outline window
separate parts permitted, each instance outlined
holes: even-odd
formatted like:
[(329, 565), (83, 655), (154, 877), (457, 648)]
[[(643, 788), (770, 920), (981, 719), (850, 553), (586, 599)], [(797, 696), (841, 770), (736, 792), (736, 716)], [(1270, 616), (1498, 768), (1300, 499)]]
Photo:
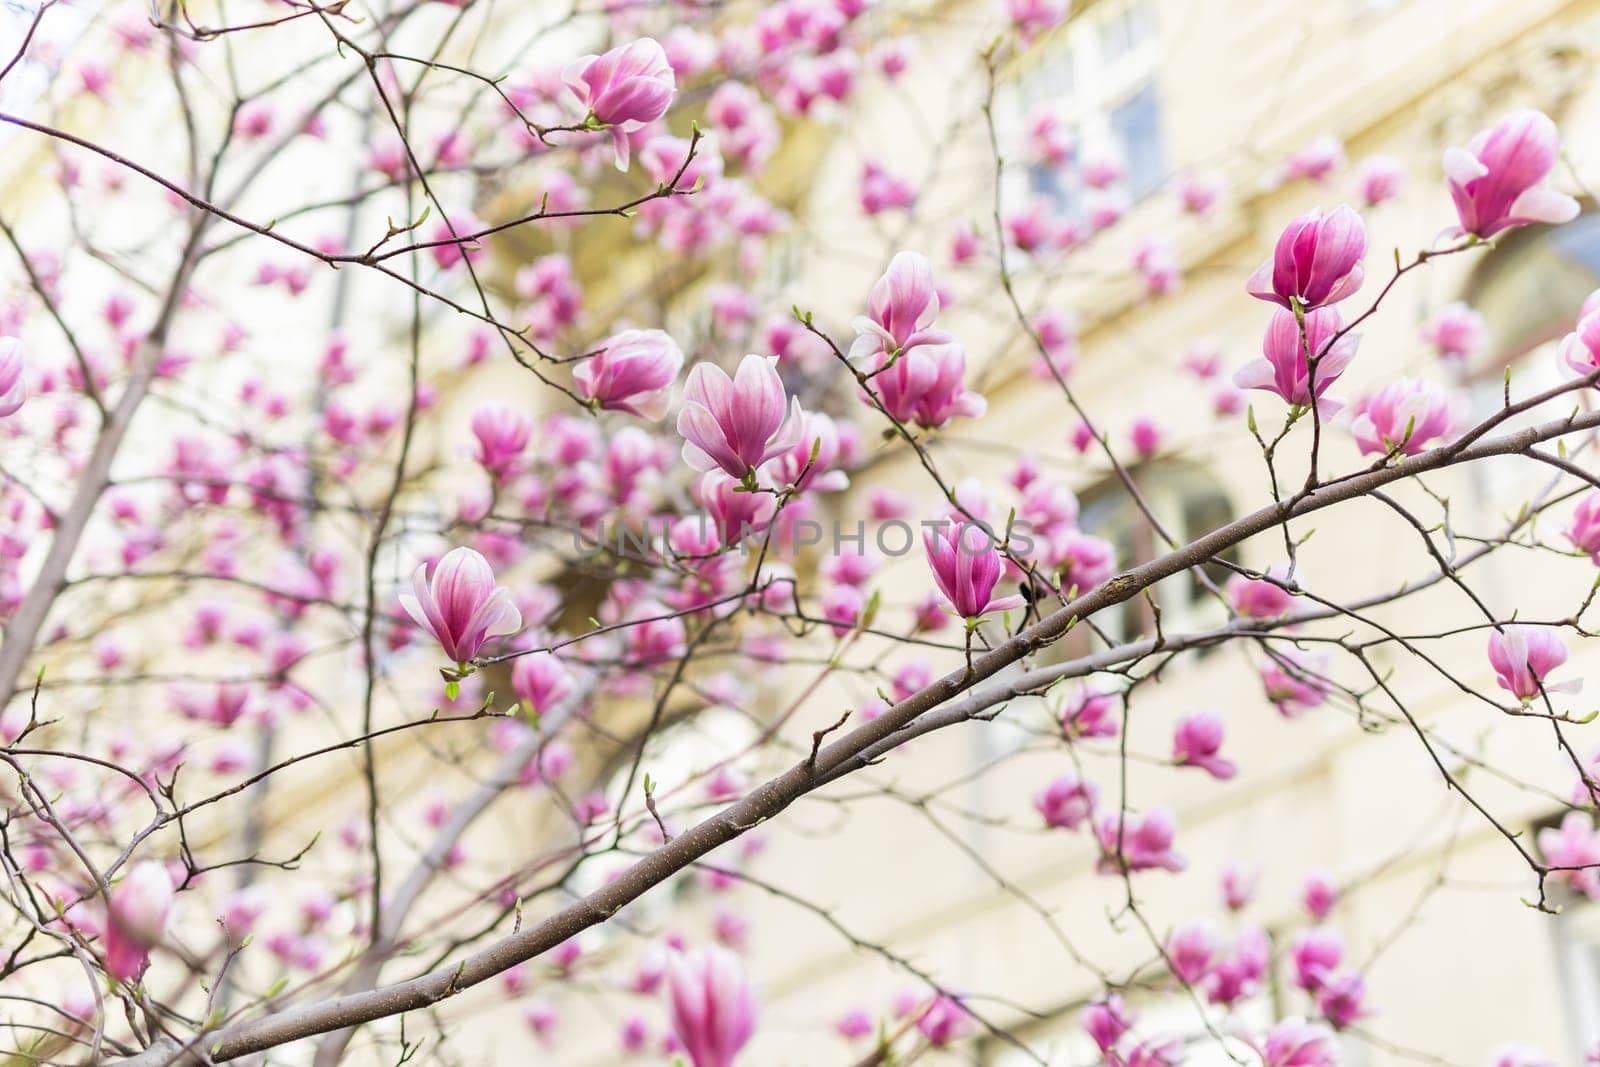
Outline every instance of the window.
[[(1134, 469), (1131, 473), (1153, 515), (1170, 534), (1184, 544), (1233, 518), (1231, 503), (1218, 482), (1202, 469), (1187, 463), (1163, 462)], [(1086, 532), (1105, 539), (1117, 547), (1116, 567), (1120, 570), (1153, 558), (1166, 547), (1120, 481), (1114, 477), (1082, 494), (1079, 525)], [(1231, 576), (1225, 567), (1211, 565), (1169, 577), (1152, 588), (1152, 596), (1162, 612), (1163, 627), (1169, 632), (1221, 624), (1227, 612), (1200, 580), (1201, 571), (1219, 589)], [(1093, 621), (1111, 643), (1129, 640), (1141, 633), (1154, 633), (1154, 613), (1148, 601), (1141, 596), (1096, 614)], [(1068, 657), (1087, 651), (1080, 647), (1071, 650)]]
[[(1462, 372), (1470, 404), (1463, 424), (1475, 423), (1500, 409), (1504, 401), (1504, 374), (1510, 368), (1513, 397), (1524, 397), (1558, 385), (1573, 376), (1557, 354), (1559, 340), (1572, 330), (1585, 297), (1600, 287), (1600, 212), (1591, 212), (1562, 227), (1532, 227), (1506, 235), (1473, 272), (1460, 298), (1484, 317), (1488, 335), (1484, 348)], [(1471, 475), (1484, 503), (1492, 505), (1526, 491), (1527, 464), (1511, 457), (1473, 465)], [(1553, 401), (1531, 417), (1554, 417), (1572, 406), (1570, 396)]]
[(1489, 332), (1487, 350), (1474, 361), (1473, 376), (1492, 377), (1498, 384), (1503, 368), (1548, 341), (1559, 338), (1569, 331), (1585, 298), (1600, 285), (1600, 212), (1592, 211), (1561, 227), (1533, 227), (1508, 233), (1474, 271), (1461, 298), (1485, 317)]
[(1053, 108), (1073, 137), (1077, 162), (1060, 168), (1034, 164), (1027, 170), (1027, 190), (1050, 198), (1062, 213), (1081, 220), (1090, 199), (1082, 172), (1084, 163), (1113, 162), (1123, 174), (1113, 188), (1135, 202), (1157, 191), (1168, 175), (1169, 165), (1162, 133), (1162, 112), (1159, 82), (1160, 50), (1153, 0), (1109, 0), (1070, 20), (1055, 42), (1041, 45), (1039, 59), (1018, 77), (1015, 89), (1017, 123), (1023, 131), (1038, 109)]

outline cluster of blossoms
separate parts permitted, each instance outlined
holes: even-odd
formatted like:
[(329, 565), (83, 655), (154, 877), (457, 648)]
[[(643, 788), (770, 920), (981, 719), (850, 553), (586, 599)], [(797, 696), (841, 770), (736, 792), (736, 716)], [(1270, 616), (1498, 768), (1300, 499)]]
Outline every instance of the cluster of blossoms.
[[(150, 1004), (165, 970), (244, 955), (258, 938), (273, 979), (297, 991), (344, 971), (348, 956), (373, 981), (401, 944), (409, 916), (386, 913), (411, 885), (375, 875), (397, 838), (421, 852), (414, 878), (447, 874), (471, 891), (476, 905), (518, 918), (539, 867), (483, 878), (495, 857), (462, 827), (489, 805), (442, 783), (352, 812), (329, 836), (317, 873), (292, 895), (246, 880), (224, 883), (208, 846), (156, 861), (126, 813), (149, 800), (159, 813), (151, 834), (302, 758), (275, 765), (274, 746), (297, 743), (346, 708), (365, 704), (368, 734), (313, 753), (370, 750), (388, 733), (493, 719), (457, 750), (496, 769), (473, 779), (555, 814), (565, 893), (607, 854), (645, 852), (679, 839), (689, 820), (740, 803), (770, 767), (760, 742), (659, 789), (641, 775), (649, 818), (625, 810), (646, 760), (667, 764), (656, 727), (725, 709), (752, 718), (764, 666), (807, 662), (797, 638), (821, 635), (829, 672), (857, 640), (901, 633), (950, 654), (1044, 643), (1015, 630), (1075, 599), (1111, 587), (1119, 548), (1083, 517), (1067, 478), (1025, 453), (1002, 491), (973, 478), (944, 487), (905, 595), (904, 573), (879, 581), (884, 560), (857, 541), (857, 551), (811, 554), (798, 534), (880, 457), (869, 453), (872, 431), (925, 457), (984, 415), (995, 378), (970, 372), (952, 295), (927, 257), (900, 250), (855, 303), (854, 336), (846, 348), (755, 280), (764, 276), (789, 203), (771, 191), (788, 124), (833, 122), (869, 80), (894, 81), (913, 51), (903, 38), (882, 38), (863, 0), (779, 0), (742, 19), (680, 11), (660, 39), (638, 35), (650, 15), (609, 4), (604, 18), (625, 44), (566, 63), (486, 81), (495, 115), (429, 133), (430, 108), (417, 108), (416, 129), (374, 137), (361, 170), (380, 196), (460, 177), (474, 194), (389, 235), (365, 256), (285, 213), (280, 248), (243, 273), (275, 317), (306, 309), (321, 290), (314, 264), (382, 269), (387, 242), (411, 239), (418, 297), (469, 290), (483, 298), (470, 336), (415, 336), (411, 374), (398, 388), (363, 340), (333, 335), (306, 390), (316, 398), (305, 426), (290, 418), (303, 404), (276, 364), (249, 369), (274, 324), (232, 322), (199, 269), (163, 301), (136, 285), (114, 291), (58, 364), (22, 345), (22, 302), (0, 309), (0, 436), (36, 439), (44, 455), (37, 484), (6, 472), (0, 508), (0, 615), (23, 625), (5, 634), (92, 663), (106, 689), (148, 687), (159, 695), (128, 704), (182, 730), (84, 723), (103, 754), (54, 767), (5, 815), (16, 872), (54, 908), (37, 925), (111, 978), (110, 995)], [(1261, 356), (1227, 383), (1218, 347), (1201, 340), (1182, 355), (1218, 417), (1238, 415), (1244, 390), (1271, 391), (1290, 407), (1289, 422), (1337, 419), (1375, 471), (1456, 438), (1461, 406), (1446, 389), (1421, 379), (1391, 379), (1349, 404), (1327, 394), (1356, 358), (1367, 223), (1354, 207), (1309, 212), (1292, 221), (1249, 281), (1251, 294), (1272, 305)], [(734, 855), (674, 875), (702, 925), (594, 953), (580, 936), (501, 972), (506, 1000), (515, 1000), (533, 1036), (551, 1044), (562, 1011), (534, 986), (636, 997), (616, 1028), (629, 1057), (686, 1057), (693, 1067), (732, 1067), (756, 1035), (759, 999), (743, 955), (753, 924), (737, 893), (766, 839), (746, 833)], [(1237, 1032), (1266, 1067), (1332, 1067), (1341, 1033), (1373, 1013), (1356, 954), (1332, 923), (1343, 893), (1328, 875), (1305, 880), (1299, 930), (1246, 922), (1257, 873), (1230, 866), (1221, 879), (1226, 922), (1197, 917), (1151, 937), (1173, 981), (1206, 1003), (1230, 1012), (1263, 994), (1281, 968), (1300, 1016)], [(1130, 805), (1080, 760), (1126, 741), (1126, 693), (1087, 685), (1060, 702), (1046, 739), (1070, 755), (1032, 799), (1034, 829), (1075, 832), (1104, 879), (1160, 878), (1192, 869), (1171, 806)], [(997, 208), (993, 234), (963, 220), (951, 235), (949, 262), (972, 277), (1018, 251), (1045, 273), (1132, 212), (1125, 166), (1045, 106), (1026, 118), (1028, 160), (1076, 195)], [(1537, 112), (1515, 112), (1443, 160), (1458, 224), (1429, 256), (1474, 247), (1510, 229), (1577, 213), (1548, 183), (1557, 156), (1556, 130)], [(1261, 637), (1264, 698), (1285, 720), (1347, 693), (1331, 679), (1329, 655), (1299, 650), (1313, 600), (1288, 566), (1200, 579), (1231, 633)], [(1579, 679), (1560, 676), (1569, 652), (1552, 626), (1495, 623), (1487, 635), (1487, 664), (1514, 703), (1501, 710), (1539, 716)], [(604, 215), (677, 267), (688, 312), (646, 327), (626, 270), (587, 291), (588, 217)], [(576, 401), (569, 411), (536, 415), (531, 404), (503, 395), (443, 431), (443, 453), (466, 459), (419, 462), (415, 430), (458, 403), (469, 369), (488, 363), (501, 342), (554, 391)], [(850, 1042), (899, 1034), (943, 1050), (978, 1033), (979, 997), (922, 986), (878, 1014), (856, 1008), (834, 1028)], [(1600, 900), (1600, 760), (1591, 758), (1567, 813), (1537, 835), (1544, 876)], [(1111, 1067), (1165, 1067), (1183, 1061), (1186, 1043), (1153, 1024), (1128, 990), (1104, 990), (1079, 1020)], [(1224, 712), (1191, 706), (1141, 755), (1188, 789), (1239, 774)], [(237, 400), (199, 413), (112, 476), (99, 446), (124, 429), (120, 399), (152, 382), (174, 412), (190, 407), (187, 387)], [(215, 594), (154, 605), (118, 592), (95, 629), (77, 612), (24, 611), (31, 588), (188, 581)], [(259, 97), (230, 109), (227, 135), (267, 157), (332, 135), (320, 114), (290, 114)], [(1019, 331), (1034, 343), (1033, 387), (1065, 387), (1078, 361), (1078, 317), (1060, 306), (1018, 312)], [(912, 222), (930, 200), (898, 158), (864, 159), (856, 192), (861, 215), (879, 225)], [(942, 687), (933, 658), (877, 659), (859, 670), (877, 698), (859, 702), (860, 720)], [(1483, 316), (1462, 303), (1438, 309), (1420, 333), (1450, 375), (1490, 345)], [(1163, 459), (1173, 444), (1167, 421), (1140, 415), (1112, 443), (1082, 412), (1070, 440), (1081, 455)], [(1126, 277), (1152, 300), (1184, 287), (1180, 243), (1163, 234), (1133, 243)], [(1575, 379), (1600, 375), (1600, 291), (1559, 346)], [(1325, 185), (1345, 166), (1343, 144), (1319, 137), (1285, 165), (1281, 179)], [(1369, 213), (1399, 195), (1405, 171), (1390, 157), (1369, 157), (1355, 172), (1358, 199)], [(1228, 190), (1202, 171), (1174, 180), (1177, 207), (1200, 226), (1223, 206)], [(1065, 0), (1005, 0), (1004, 14), (1021, 43), (1063, 23)], [(1584, 495), (1564, 531), (1574, 553), (1600, 565), (1600, 492)], [(176, 681), (121, 612), (145, 613), (197, 667)], [(29, 279), (53, 310), (74, 292), (68, 265), (37, 251)], [(415, 84), (392, 56), (365, 57), (383, 99), (411, 103)], [(489, 286), (506, 234), (526, 223), (551, 236)], [(88, 531), (79, 571), (60, 566), (49, 578), (45, 546), (62, 529)], [(407, 718), (374, 727), (374, 704), (413, 671), (433, 688), (401, 692)], [(99, 989), (71, 987), (60, 999), (75, 1035), (99, 1014)], [(109, 878), (80, 868), (68, 834), (117, 849)], [(50, 735), (17, 701), (0, 718), (5, 744)], [(81, 94), (115, 101), (114, 71), (86, 63), (78, 72)], [(913, 505), (880, 487), (866, 499), (872, 518), (903, 522)], [(157, 31), (140, 19), (115, 30), (127, 54), (153, 51)], [(205, 35), (169, 34), (174, 63), (190, 62)], [(103, 493), (56, 498), (81, 475), (104, 478)], [(35, 696), (72, 690), (81, 678), (41, 677)], [(745, 676), (704, 666), (721, 656), (756, 664)], [(499, 198), (533, 192), (521, 224)], [(61, 163), (65, 188), (85, 181), (80, 162)], [(639, 195), (612, 203), (603, 190), (616, 181)], [(198, 776), (216, 795), (184, 806)], [(962, 643), (932, 637), (957, 617)], [(1531, 1067), (1535, 1055), (1508, 1051), (1500, 1062)]]

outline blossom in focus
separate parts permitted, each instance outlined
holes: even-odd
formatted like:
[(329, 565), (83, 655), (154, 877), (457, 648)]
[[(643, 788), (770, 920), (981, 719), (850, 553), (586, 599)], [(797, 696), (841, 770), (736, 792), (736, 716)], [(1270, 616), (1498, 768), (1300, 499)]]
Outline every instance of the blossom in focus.
[(1478, 134), (1467, 146), (1449, 148), (1442, 159), (1446, 182), (1457, 211), (1460, 226), (1456, 232), (1486, 239), (1512, 227), (1534, 223), (1564, 223), (1576, 217), (1580, 209), (1576, 200), (1544, 184), (1557, 161), (1559, 136), (1554, 122), (1537, 110), (1518, 110), (1507, 115), (1491, 128)]
[(677, 430), (684, 438), (683, 459), (693, 468), (704, 472), (719, 468), (738, 481), (749, 481), (756, 468), (796, 445), (804, 428), (798, 398), (789, 398), (777, 372), (777, 357), (745, 356), (732, 377), (712, 362), (697, 363), (688, 377), (684, 404), (677, 421)]
[(1308, 310), (1339, 302), (1358, 291), (1364, 279), (1363, 259), (1366, 251), (1366, 227), (1359, 214), (1345, 204), (1326, 214), (1315, 209), (1291, 221), (1277, 240), (1273, 256), (1256, 269), (1246, 284), (1251, 295), (1292, 309)]
[(954, 614), (970, 620), (992, 613), (1013, 610), (1026, 603), (1021, 595), (994, 598), (993, 591), (1004, 570), (999, 549), (984, 530), (970, 523), (950, 521), (924, 532), (924, 544), (936, 584), (946, 603)]
[(1336, 308), (1319, 308), (1304, 315), (1304, 337), (1293, 313), (1281, 309), (1274, 312), (1263, 339), (1263, 356), (1246, 365), (1235, 374), (1234, 382), (1240, 389), (1259, 389), (1274, 392), (1292, 406), (1309, 406), (1311, 402), (1311, 375), (1307, 358), (1308, 352), (1316, 355), (1315, 392), (1319, 411), (1326, 417), (1336, 413), (1342, 406), (1340, 401), (1325, 396), (1326, 391), (1354, 359), (1360, 335), (1343, 332), (1343, 319)]
[(430, 573), (427, 564), (419, 566), (413, 576), (413, 592), (399, 596), (400, 604), (416, 623), (431, 633), (451, 660), (460, 664), (472, 660), (489, 637), (515, 633), (522, 625), (521, 615), (511, 598), (509, 589), (495, 585), (493, 571), (484, 556), (472, 548), (458, 547), (445, 555)]
[(660, 44), (651, 38), (642, 38), (599, 55), (584, 56), (568, 65), (561, 77), (596, 123), (611, 128), (618, 168), (625, 169), (629, 158), (629, 134), (659, 119), (666, 113), (676, 91), (676, 81), (672, 66)]
[(1549, 682), (1548, 675), (1563, 664), (1568, 657), (1567, 649), (1554, 632), (1546, 628), (1517, 624), (1509, 624), (1490, 633), (1487, 649), (1489, 661), (1496, 673), (1499, 686), (1515, 695), (1525, 704), (1544, 692), (1575, 693), (1581, 688), (1581, 679), (1572, 679), (1562, 682)]

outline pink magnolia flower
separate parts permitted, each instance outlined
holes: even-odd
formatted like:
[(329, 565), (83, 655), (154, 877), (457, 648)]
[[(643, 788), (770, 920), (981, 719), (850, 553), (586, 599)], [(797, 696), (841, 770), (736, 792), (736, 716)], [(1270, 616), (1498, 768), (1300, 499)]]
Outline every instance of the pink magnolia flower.
[(1224, 869), (1221, 876), (1221, 885), (1223, 900), (1227, 908), (1232, 911), (1240, 911), (1246, 907), (1255, 894), (1260, 878), (1260, 868), (1246, 867), (1238, 863), (1229, 863)]
[(1369, 207), (1375, 207), (1400, 195), (1404, 188), (1407, 174), (1403, 165), (1392, 156), (1379, 155), (1366, 158), (1357, 169), (1356, 184), (1362, 200)]
[(1600, 310), (1590, 310), (1580, 315), (1575, 329), (1564, 337), (1559, 349), (1561, 358), (1578, 376), (1587, 376), (1600, 370)]
[(613, 335), (604, 341), (595, 355), (579, 363), (573, 373), (576, 389), (580, 396), (604, 409), (625, 411), (651, 421), (661, 418), (667, 410), (670, 388), (683, 364), (683, 354), (674, 340), (664, 331), (628, 329)]
[(1058, 25), (1068, 16), (1068, 5), (1067, 0), (1005, 0), (1011, 22), (1025, 42), (1031, 41), (1041, 33)]
[[(472, 262), (479, 260), (485, 251), (482, 243), (488, 236), (477, 237), (485, 228), (481, 221), (467, 213), (459, 216), (442, 218), (429, 233), (430, 254), (440, 270), (448, 270), (465, 260)], [(309, 281), (293, 271), (283, 276), (293, 293), (300, 292)]]
[(1339, 890), (1330, 876), (1323, 872), (1317, 870), (1306, 877), (1302, 891), (1302, 903), (1306, 910), (1314, 919), (1321, 921), (1329, 915), (1339, 899)]
[(849, 487), (848, 474), (835, 468), (840, 460), (841, 447), (838, 427), (829, 415), (816, 412), (806, 412), (802, 415), (800, 436), (792, 447), (766, 464), (761, 471), (776, 486), (788, 486), (820, 492), (838, 491)]
[(1096, 738), (1117, 736), (1120, 728), (1115, 715), (1117, 695), (1086, 686), (1078, 690), (1067, 703), (1062, 714), (1062, 732), (1069, 740), (1076, 737)]
[(1297, 1018), (1291, 1018), (1276, 1025), (1269, 1032), (1259, 1049), (1265, 1067), (1337, 1067), (1340, 1061), (1337, 1043), (1333, 1033), (1322, 1025), (1309, 1023)]
[(895, 356), (878, 348), (871, 358), (870, 389), (887, 412), (898, 421), (932, 429), (941, 426), (956, 417), (980, 418), (988, 408), (984, 396), (965, 389), (965, 351), (960, 342), (940, 331), (926, 330), (916, 335), (913, 344)]
[(1259, 389), (1274, 392), (1292, 406), (1307, 406), (1312, 402), (1307, 354), (1316, 355), (1315, 390), (1319, 411), (1326, 417), (1338, 411), (1342, 403), (1323, 395), (1354, 359), (1360, 336), (1352, 333), (1340, 334), (1344, 323), (1336, 308), (1319, 308), (1304, 315), (1304, 338), (1294, 315), (1286, 310), (1275, 310), (1263, 339), (1263, 357), (1253, 361), (1236, 372), (1233, 383), (1242, 389)]
[(975, 259), (983, 249), (983, 239), (976, 226), (970, 222), (961, 222), (953, 229), (950, 240), (949, 258), (952, 264), (958, 266), (964, 265)]
[(1217, 960), (1219, 949), (1219, 939), (1215, 924), (1209, 920), (1198, 920), (1184, 925), (1175, 930), (1166, 943), (1166, 953), (1173, 973), (1181, 982), (1191, 985), (1201, 982)]
[(1559, 827), (1541, 829), (1537, 836), (1538, 846), (1546, 861), (1552, 867), (1569, 869), (1552, 871), (1551, 877), (1567, 884), (1577, 891), (1591, 898), (1600, 898), (1600, 833), (1596, 832), (1592, 818), (1583, 812), (1568, 811)]
[(1109, 1053), (1132, 1027), (1136, 1016), (1127, 1009), (1120, 995), (1116, 993), (1109, 993), (1091, 1002), (1081, 1013), (1079, 1020), (1085, 1031), (1098, 1048), (1104, 1053)]
[(667, 964), (667, 988), (672, 1029), (694, 1067), (729, 1067), (754, 1032), (756, 1017), (755, 997), (742, 963), (734, 953), (721, 947), (707, 947), (688, 954), (674, 954)]
[(1173, 759), (1176, 764), (1199, 767), (1221, 781), (1232, 778), (1238, 772), (1234, 763), (1220, 757), (1219, 753), (1224, 739), (1224, 726), (1221, 716), (1211, 711), (1204, 711), (1183, 717), (1177, 725), (1173, 739)]
[(1450, 433), (1452, 422), (1451, 402), (1448, 396), (1434, 386), (1418, 380), (1400, 379), (1385, 386), (1358, 402), (1351, 410), (1350, 429), (1362, 454), (1380, 455), (1415, 455), (1425, 450), (1431, 442)]
[(1443, 307), (1423, 331), (1423, 338), (1434, 346), (1441, 358), (1457, 361), (1468, 360), (1482, 350), (1487, 340), (1487, 330), (1483, 316), (1464, 303), (1455, 302)]
[(834, 1023), (834, 1031), (843, 1038), (853, 1041), (869, 1036), (875, 1031), (876, 1025), (871, 1015), (863, 1009), (852, 1009), (842, 1016)]
[(786, 391), (776, 369), (778, 358), (753, 355), (746, 355), (732, 378), (713, 362), (696, 363), (688, 378), (684, 405), (678, 417), (677, 430), (685, 439), (682, 451), (685, 462), (698, 471), (720, 469), (739, 481), (750, 480), (756, 468), (797, 445), (804, 428), (798, 398), (790, 399), (785, 410)]
[(1304, 311), (1339, 302), (1358, 291), (1364, 279), (1363, 259), (1366, 249), (1366, 230), (1360, 215), (1345, 204), (1326, 214), (1313, 210), (1293, 220), (1280, 235), (1272, 258), (1264, 262), (1251, 276), (1246, 286), (1251, 295), (1292, 309), (1297, 305)]
[(1034, 806), (1049, 828), (1075, 830), (1090, 816), (1096, 803), (1098, 792), (1094, 784), (1084, 780), (1076, 774), (1069, 772), (1057, 778), (1035, 797)]
[(917, 1019), (917, 1029), (934, 1048), (943, 1048), (971, 1034), (975, 1027), (971, 1013), (955, 998), (941, 994), (935, 998)]
[(556, 656), (548, 652), (541, 651), (519, 656), (512, 667), (511, 682), (513, 693), (537, 713), (545, 713), (554, 709), (576, 691), (577, 685), (571, 674)]
[[(760, 534), (768, 528), (775, 513), (776, 503), (770, 494), (740, 491), (740, 484), (719, 469), (704, 474), (695, 488), (695, 498), (706, 510), (715, 526), (721, 545), (728, 547)], [(783, 597), (787, 600), (787, 586)]]
[(24, 375), (26, 364), (21, 340), (14, 337), (0, 337), (0, 418), (15, 414), (25, 403), (28, 393)]
[(1133, 254), (1133, 266), (1144, 282), (1147, 292), (1152, 296), (1168, 295), (1181, 287), (1182, 276), (1176, 253), (1169, 242), (1159, 237), (1149, 237), (1142, 241)]
[(471, 422), (471, 429), (478, 442), (477, 461), (498, 481), (502, 481), (514, 474), (521, 456), (529, 441), (533, 427), (531, 420), (523, 414), (505, 406), (496, 405), (483, 408), (476, 412)]
[(625, 169), (629, 158), (629, 134), (659, 119), (666, 113), (677, 89), (673, 69), (662, 47), (652, 38), (641, 38), (602, 54), (583, 56), (566, 67), (561, 78), (595, 122), (611, 128), (618, 168)]
[(1097, 869), (1102, 873), (1117, 874), (1123, 870), (1134, 871), (1159, 868), (1174, 872), (1182, 871), (1187, 865), (1186, 860), (1171, 850), (1177, 828), (1176, 819), (1168, 809), (1156, 808), (1143, 815), (1118, 812), (1106, 812), (1095, 825), (1096, 836), (1104, 853), (1098, 862)]
[(1235, 613), (1246, 617), (1268, 619), (1282, 618), (1293, 609), (1294, 596), (1284, 585), (1287, 573), (1286, 567), (1274, 567), (1269, 569), (1267, 578), (1252, 579), (1242, 574), (1236, 574), (1229, 579), (1226, 588), (1230, 603)]
[(1316, 995), (1317, 1010), (1334, 1029), (1341, 1030), (1371, 1013), (1365, 1004), (1365, 978), (1357, 971), (1343, 971), (1327, 976)]
[(1566, 535), (1579, 550), (1590, 555), (1591, 561), (1600, 567), (1600, 490), (1589, 494), (1580, 501), (1566, 530)]
[(1206, 979), (1206, 994), (1211, 1003), (1230, 1005), (1255, 994), (1260, 988), (1271, 962), (1271, 941), (1262, 929), (1251, 926), (1241, 931), (1235, 939), (1232, 953), (1217, 962)]
[(1576, 200), (1543, 184), (1555, 165), (1558, 153), (1558, 133), (1553, 121), (1537, 110), (1518, 110), (1507, 115), (1489, 130), (1479, 133), (1465, 148), (1453, 147), (1444, 152), (1443, 163), (1446, 181), (1461, 224), (1456, 232), (1486, 239), (1509, 228), (1534, 223), (1563, 223), (1575, 218), (1580, 210)]
[(1295, 984), (1301, 989), (1314, 993), (1321, 987), (1325, 979), (1337, 969), (1343, 957), (1343, 940), (1336, 931), (1325, 927), (1314, 927), (1298, 934), (1291, 947), (1290, 955), (1295, 973)]
[(940, 299), (929, 261), (919, 253), (902, 250), (894, 256), (884, 274), (874, 284), (868, 295), (868, 315), (854, 320), (853, 325), (859, 336), (852, 348), (852, 356), (860, 355), (863, 349), (878, 345), (893, 355), (912, 343), (913, 339), (931, 326), (940, 309)]
[(1189, 174), (1182, 178), (1177, 187), (1176, 194), (1179, 205), (1184, 212), (1203, 218), (1210, 216), (1220, 196), (1220, 186), (1216, 178), (1206, 175)]
[(137, 980), (147, 965), (151, 948), (165, 937), (167, 922), (174, 900), (174, 886), (165, 865), (155, 861), (143, 861), (134, 865), (129, 872), (111, 891), (108, 903), (103, 945), (106, 957), (106, 970), (113, 977), (125, 982)]
[(1517, 624), (1510, 624), (1490, 633), (1487, 649), (1489, 661), (1496, 673), (1498, 685), (1527, 703), (1543, 692), (1575, 693), (1581, 689), (1581, 678), (1557, 683), (1549, 682), (1548, 675), (1565, 663), (1568, 656), (1567, 649), (1554, 632), (1546, 628)]
[(1131, 443), (1136, 454), (1142, 459), (1149, 459), (1159, 451), (1164, 436), (1160, 426), (1152, 416), (1142, 415), (1136, 418), (1129, 431)]
[(1285, 167), (1285, 176), (1290, 179), (1306, 179), (1319, 183), (1325, 182), (1333, 173), (1345, 165), (1346, 159), (1343, 143), (1334, 135), (1322, 135), (1311, 142), (1290, 158)]
[(869, 159), (863, 166), (858, 195), (861, 211), (868, 216), (875, 216), (887, 210), (908, 209), (914, 205), (917, 197), (915, 188), (907, 181), (889, 172), (878, 162)]
[(1529, 1045), (1518, 1044), (1502, 1047), (1493, 1053), (1490, 1060), (1490, 1067), (1555, 1067), (1555, 1063), (1544, 1055), (1539, 1049)]
[(640, 153), (642, 165), (651, 178), (659, 184), (682, 190), (705, 189), (723, 176), (724, 162), (714, 135), (703, 137), (691, 156), (691, 143), (689, 139), (663, 134), (649, 138)]
[(830, 628), (836, 637), (842, 637), (850, 632), (859, 620), (867, 601), (866, 594), (856, 586), (839, 584), (831, 587), (822, 594), (819, 604), (823, 617), (831, 624)]
[(1008, 611), (1021, 607), (1025, 601), (1021, 595), (994, 598), (993, 591), (1004, 570), (999, 549), (984, 530), (969, 523), (950, 521), (924, 532), (924, 544), (936, 584), (947, 605), (954, 614), (972, 620), (994, 612)]
[(882, 39), (874, 47), (869, 58), (886, 79), (895, 80), (907, 70), (916, 48), (915, 40), (907, 36)]
[(1035, 109), (1029, 118), (1027, 134), (1030, 158), (1035, 163), (1055, 168), (1063, 167), (1071, 158), (1075, 147), (1073, 131), (1064, 121), (1058, 109), (1050, 104)]
[(480, 552), (460, 546), (445, 555), (433, 569), (430, 577), (427, 564), (419, 566), (413, 576), (413, 592), (399, 596), (400, 604), (415, 622), (434, 636), (450, 659), (458, 663), (465, 663), (473, 659), (489, 637), (515, 633), (522, 625), (521, 616), (506, 587), (495, 586), (493, 570)]
[(1321, 705), (1327, 698), (1327, 683), (1320, 677), (1325, 666), (1321, 659), (1284, 651), (1262, 663), (1260, 673), (1266, 697), (1285, 718), (1294, 718), (1303, 712)]

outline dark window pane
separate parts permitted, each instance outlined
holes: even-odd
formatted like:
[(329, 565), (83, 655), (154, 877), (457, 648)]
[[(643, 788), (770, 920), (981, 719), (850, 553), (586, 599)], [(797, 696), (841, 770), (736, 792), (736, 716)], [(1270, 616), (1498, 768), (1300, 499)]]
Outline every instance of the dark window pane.
[(1164, 181), (1168, 172), (1168, 164), (1161, 132), (1161, 110), (1158, 86), (1152, 81), (1112, 111), (1110, 118), (1111, 128), (1120, 148), (1126, 171), (1126, 188), (1131, 200), (1137, 201), (1155, 191)]

